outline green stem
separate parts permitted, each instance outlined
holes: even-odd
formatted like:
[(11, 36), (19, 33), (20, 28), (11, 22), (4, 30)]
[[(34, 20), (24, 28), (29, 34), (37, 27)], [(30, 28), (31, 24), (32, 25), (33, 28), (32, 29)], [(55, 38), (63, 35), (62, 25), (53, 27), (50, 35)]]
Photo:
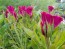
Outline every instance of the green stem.
[(26, 40), (26, 32), (25, 35), (25, 49), (26, 49), (26, 43), (27, 45)]
[(47, 48), (48, 49), (49, 49), (50, 45), (50, 41), (49, 37), (45, 37)]

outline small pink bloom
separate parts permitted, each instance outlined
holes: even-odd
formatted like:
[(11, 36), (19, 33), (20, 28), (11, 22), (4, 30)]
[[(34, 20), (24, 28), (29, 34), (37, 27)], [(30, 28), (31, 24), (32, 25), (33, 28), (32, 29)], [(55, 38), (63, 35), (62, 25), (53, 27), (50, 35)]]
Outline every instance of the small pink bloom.
[(26, 9), (26, 12), (31, 18), (32, 16), (33, 12), (32, 14), (33, 8), (32, 6), (28, 6)]
[(49, 13), (55, 8), (52, 6), (48, 6), (48, 9)]
[(19, 6), (18, 9), (20, 10), (17, 12), (23, 16), (25, 15), (26, 7), (27, 6)]
[(17, 15), (13, 6), (8, 6), (5, 12), (6, 18), (8, 17), (8, 13), (9, 13), (15, 17), (17, 20)]

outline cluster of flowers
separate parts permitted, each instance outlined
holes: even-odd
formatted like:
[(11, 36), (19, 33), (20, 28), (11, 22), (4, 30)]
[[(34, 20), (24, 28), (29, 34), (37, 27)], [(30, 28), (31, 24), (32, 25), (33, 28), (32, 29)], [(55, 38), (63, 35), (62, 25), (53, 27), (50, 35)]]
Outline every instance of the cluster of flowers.
[[(48, 25), (49, 23), (51, 27), (53, 25), (54, 29), (55, 28), (61, 23), (62, 20), (63, 22), (63, 18), (60, 16), (55, 15), (51, 15), (50, 12), (51, 12), (55, 9), (54, 8), (53, 6), (48, 6), (48, 12), (43, 12), (45, 11), (41, 12), (41, 24), (40, 22), (41, 26), (41, 30), (43, 35), (45, 35), (45, 33), (47, 33)], [(44, 26), (46, 26), (45, 29), (46, 27), (46, 32), (44, 30)]]
[[(32, 17), (32, 13), (33, 7), (31, 6), (25, 7), (27, 6), (19, 6), (18, 9), (18, 14), (21, 14), (23, 17), (26, 13), (27, 14), (31, 17)], [(9, 13), (15, 17), (16, 20), (18, 18), (16, 12), (15, 13), (15, 8), (12, 6), (8, 6), (5, 13), (7, 19), (8, 15), (8, 13)]]
[[(50, 12), (51, 12), (55, 9), (54, 8), (53, 6), (48, 6), (48, 12), (43, 12), (45, 11), (41, 12), (41, 30), (44, 36), (45, 34), (44, 30), (44, 26), (45, 24), (46, 26), (46, 30), (48, 26), (47, 25), (47, 24), (51, 24), (50, 25), (54, 24), (54, 28), (55, 28), (60, 24), (63, 19), (59, 16), (51, 15)], [(22, 14), (20, 15), (25, 16), (25, 14), (28, 14), (31, 18), (33, 14), (32, 10), (33, 12), (33, 7), (31, 6), (26, 6), (28, 7), (24, 6), (19, 6), (18, 9), (18, 14)], [(9, 13), (15, 17), (16, 20), (18, 17), (13, 6), (8, 6), (5, 13), (7, 19), (8, 15), (8, 13)]]

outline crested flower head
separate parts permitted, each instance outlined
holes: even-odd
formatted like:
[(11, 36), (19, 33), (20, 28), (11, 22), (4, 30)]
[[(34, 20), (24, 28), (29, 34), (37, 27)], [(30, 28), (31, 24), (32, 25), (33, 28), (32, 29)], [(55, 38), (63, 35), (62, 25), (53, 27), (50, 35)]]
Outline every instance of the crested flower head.
[(21, 14), (23, 16), (26, 14), (28, 14), (31, 18), (32, 14), (33, 7), (31, 6), (25, 7), (27, 6), (20, 6), (18, 7), (19, 11), (18, 10), (19, 14)]
[[(44, 26), (46, 26), (46, 29), (47, 29), (48, 26), (46, 25), (50, 24), (51, 27), (52, 23), (55, 29), (61, 22), (62, 21), (64, 20), (59, 16), (54, 16), (46, 12), (41, 12), (41, 30), (43, 34), (45, 34), (44, 30)], [(46, 30), (46, 31), (47, 31), (47, 30)]]
[(16, 19), (17, 15), (13, 6), (8, 6), (5, 12), (6, 19), (8, 17), (8, 13), (11, 13), (9, 14), (13, 15)]
[(54, 16), (50, 14), (45, 12), (41, 12), (41, 19), (43, 23), (47, 23), (47, 22), (51, 25), (53, 22), (54, 24), (55, 27), (58, 26), (63, 19), (62, 20), (61, 16)]
[(9, 12), (13, 15), (14, 10), (15, 10), (13, 6), (8, 6), (7, 8), (8, 12)]
[(23, 17), (24, 15), (26, 10), (26, 6), (20, 6), (18, 7), (19, 11), (18, 10), (19, 14), (21, 14)]
[(26, 13), (31, 17), (33, 13), (32, 14), (33, 8), (32, 6), (28, 6), (26, 9)]

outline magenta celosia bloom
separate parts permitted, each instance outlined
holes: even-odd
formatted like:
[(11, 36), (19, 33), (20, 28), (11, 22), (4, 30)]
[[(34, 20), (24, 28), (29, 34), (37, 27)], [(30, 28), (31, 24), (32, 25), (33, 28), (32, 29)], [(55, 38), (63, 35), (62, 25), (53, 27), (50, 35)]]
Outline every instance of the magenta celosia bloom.
[(43, 23), (47, 23), (47, 21), (50, 25), (54, 23), (54, 27), (58, 26), (63, 19), (59, 16), (54, 16), (48, 13), (44, 12), (42, 12), (41, 15), (41, 19)]
[(60, 24), (63, 19), (59, 16), (54, 16), (46, 12), (41, 12), (41, 29), (43, 34), (45, 34), (44, 29), (43, 31), (44, 27), (43, 29), (44, 25), (46, 25), (46, 30), (48, 26), (47, 27), (48, 24), (52, 25), (53, 23), (55, 29), (59, 24)]
[(32, 6), (28, 6), (26, 9), (26, 12), (31, 18), (32, 16), (33, 12), (32, 14), (33, 8)]
[(18, 9), (20, 10), (17, 12), (23, 16), (25, 15), (26, 7), (27, 6), (19, 6)]
[(13, 6), (8, 6), (7, 8), (8, 12), (9, 12), (13, 15), (14, 10), (15, 10)]
[(8, 6), (5, 12), (6, 19), (8, 17), (8, 13), (9, 13), (15, 17), (17, 20), (17, 15), (13, 6)]
[(49, 13), (55, 8), (52, 6), (48, 6), (48, 9)]
[(23, 16), (26, 14), (28, 14), (31, 18), (32, 14), (33, 7), (31, 6), (25, 7), (27, 6), (19, 6), (18, 9), (20, 10), (17, 12)]

